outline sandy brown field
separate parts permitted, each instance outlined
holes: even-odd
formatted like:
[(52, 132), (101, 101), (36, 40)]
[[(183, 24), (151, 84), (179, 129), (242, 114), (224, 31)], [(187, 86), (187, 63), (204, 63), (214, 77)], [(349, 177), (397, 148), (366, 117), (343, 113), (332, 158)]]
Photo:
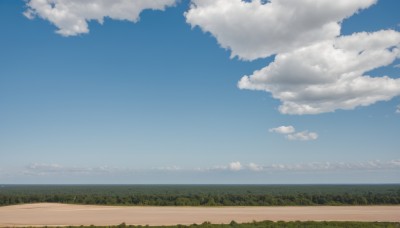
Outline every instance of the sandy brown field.
[(291, 206), (281, 207), (153, 207), (123, 206), (106, 206), (70, 205), (51, 203), (41, 203), (37, 204), (29, 204), (0, 207), (0, 227), (18, 226), (69, 225), (115, 225), (124, 222), (128, 224), (145, 225), (164, 225), (201, 223), (205, 221), (209, 221), (213, 223), (228, 223), (232, 220), (239, 222), (246, 222), (267, 220), (271, 220), (275, 221), (279, 220), (290, 221), (296, 220), (305, 221), (309, 220), (320, 221), (324, 220), (329, 221), (383, 221), (400, 222), (400, 206), (315, 206), (295, 207)]

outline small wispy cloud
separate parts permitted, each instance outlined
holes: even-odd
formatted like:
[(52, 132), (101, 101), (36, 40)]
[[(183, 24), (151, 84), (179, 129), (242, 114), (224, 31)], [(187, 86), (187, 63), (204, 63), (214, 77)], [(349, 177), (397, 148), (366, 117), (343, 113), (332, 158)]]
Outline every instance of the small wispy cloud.
[(249, 163), (247, 167), (249, 170), (254, 171), (262, 171), (263, 169), (263, 167), (254, 163)]
[(318, 134), (314, 132), (310, 132), (307, 130), (299, 132), (296, 132), (295, 128), (293, 126), (289, 125), (287, 126), (282, 126), (274, 128), (269, 129), (269, 132), (273, 133), (284, 134), (287, 139), (290, 140), (294, 141), (295, 140), (302, 141), (306, 141), (315, 140), (318, 138)]
[(314, 132), (302, 131), (303, 132), (298, 132), (293, 134), (289, 134), (285, 137), (289, 140), (296, 140), (303, 141), (316, 140), (318, 138), (318, 134)]
[(154, 170), (165, 171), (179, 171), (183, 169), (184, 168), (182, 168), (178, 166), (174, 165), (172, 166), (168, 166), (155, 168)]
[(298, 163), (291, 164), (277, 163), (273, 164), (261, 165), (253, 163), (243, 166), (243, 170), (253, 171), (258, 172), (262, 171), (275, 172), (300, 171), (308, 172), (319, 171), (328, 171), (359, 170), (387, 170), (400, 169), (400, 159), (395, 160), (385, 161), (375, 160), (371, 161), (349, 162), (320, 162)]
[(295, 132), (295, 128), (293, 126), (289, 125), (290, 126), (282, 126), (274, 128), (269, 129), (269, 132), (277, 133), (282, 134), (289, 134)]
[(242, 165), (239, 161), (234, 161), (236, 162), (231, 162), (227, 165), (215, 165), (211, 167), (208, 167), (196, 168), (192, 170), (203, 172), (206, 171), (239, 171), (245, 169), (246, 167)]
[(400, 114), (400, 106), (399, 104), (396, 108), (396, 111), (394, 111), (398, 114)]
[(115, 168), (107, 166), (89, 167), (69, 166), (65, 166), (55, 163), (48, 164), (46, 163), (33, 163), (29, 165), (24, 169), (23, 174), (28, 175), (36, 175), (43, 176), (55, 174), (76, 175), (82, 175), (103, 174), (107, 173), (120, 172), (126, 170), (126, 169)]
[(229, 170), (236, 171), (238, 171), (242, 169), (243, 168), (240, 162), (236, 161), (238, 162), (231, 162), (228, 167), (229, 167)]
[[(86, 176), (105, 176), (110, 175), (114, 176), (123, 175), (138, 175), (148, 173), (167, 174), (173, 172), (184, 172), (189, 173), (204, 172), (208, 173), (223, 172), (255, 172), (259, 173), (264, 172), (304, 172), (327, 171), (333, 172), (344, 171), (359, 171), (400, 170), (400, 159), (395, 160), (383, 161), (379, 160), (352, 162), (319, 162), (287, 163), (258, 164), (251, 162), (247, 164), (243, 164), (239, 161), (231, 162), (225, 165), (221, 165), (209, 167), (193, 168), (182, 168), (178, 166), (171, 166), (149, 169), (137, 169), (128, 167), (116, 168), (108, 166), (90, 167), (66, 166), (58, 164), (53, 164), (35, 163), (27, 166), (17, 175), (30, 176)], [(8, 170), (1, 170), (5, 172)]]

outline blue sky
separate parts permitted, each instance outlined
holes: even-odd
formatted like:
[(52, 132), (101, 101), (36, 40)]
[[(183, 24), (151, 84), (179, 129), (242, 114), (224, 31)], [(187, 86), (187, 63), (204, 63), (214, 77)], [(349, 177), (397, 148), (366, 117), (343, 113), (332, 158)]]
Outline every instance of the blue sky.
[[(355, 1), (344, 9), (337, 9), (326, 1), (321, 1), (320, 13), (310, 19), (301, 14), (286, 18), (291, 9), (314, 10), (304, 2), (301, 6), (282, 5), (285, 12), (278, 12), (272, 5), (228, 0), (208, 1), (185, 1), (161, 0), (150, 7), (137, 1), (127, 1), (133, 9), (127, 15), (140, 12), (140, 19), (116, 13), (102, 1), (98, 1), (100, 11), (93, 12), (69, 5), (62, 0), (54, 0), (53, 11), (46, 10), (51, 4), (40, 5), (38, 0), (24, 1), (5, 0), (0, 3), (0, 183), (206, 183), (400, 183), (400, 114), (395, 112), (400, 102), (400, 55), (396, 52), (400, 47), (400, 16), (397, 11), (400, 7), (398, 0)], [(322, 75), (331, 77), (314, 83), (313, 71), (300, 71), (309, 64), (321, 68), (318, 61), (326, 55), (329, 60), (340, 49), (346, 54), (329, 64)], [(356, 69), (346, 65), (354, 60), (361, 59), (353, 65), (365, 65)], [(272, 16), (264, 16), (262, 8), (268, 6)], [(351, 57), (357, 44), (361, 46), (355, 58)], [(63, 7), (65, 18), (54, 12)], [(372, 76), (365, 81), (355, 81), (366, 75)], [(94, 20), (106, 16), (102, 25)], [(312, 22), (325, 20), (327, 24), (317, 25)], [(309, 94), (304, 85), (316, 90)], [(115, 7), (130, 8), (117, 2)], [(285, 33), (272, 32), (276, 27)], [(306, 21), (296, 26), (295, 20)], [(275, 5), (285, 1), (274, 0)], [(368, 65), (368, 58), (375, 60)], [(275, 64), (276, 68), (264, 69)], [(245, 77), (249, 84), (242, 84)], [(344, 78), (353, 74), (353, 79)], [(86, 28), (82, 21), (88, 21)], [(391, 78), (384, 82), (384, 76)]]

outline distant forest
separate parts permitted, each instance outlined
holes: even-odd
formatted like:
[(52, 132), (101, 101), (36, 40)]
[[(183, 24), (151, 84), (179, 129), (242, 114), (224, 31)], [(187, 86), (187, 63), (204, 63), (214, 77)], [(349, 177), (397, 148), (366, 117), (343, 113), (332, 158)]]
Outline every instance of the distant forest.
[(205, 222), (201, 224), (184, 225), (166, 226), (141, 226), (127, 225), (124, 223), (114, 226), (69, 226), (64, 228), (138, 228), (142, 227), (163, 228), (307, 228), (305, 227), (312, 228), (371, 228), (400, 228), (400, 223), (390, 222), (316, 222), (312, 221), (302, 222), (298, 221), (292, 222), (288, 222), (280, 221), (276, 222), (270, 221), (266, 221), (247, 223), (237, 223), (233, 221), (229, 224), (212, 224), (208, 222)]
[(266, 206), (319, 205), (391, 205), (400, 204), (400, 185), (0, 185), (0, 206), (28, 203), (51, 202), (74, 204), (109, 205), (141, 205), (164, 206)]

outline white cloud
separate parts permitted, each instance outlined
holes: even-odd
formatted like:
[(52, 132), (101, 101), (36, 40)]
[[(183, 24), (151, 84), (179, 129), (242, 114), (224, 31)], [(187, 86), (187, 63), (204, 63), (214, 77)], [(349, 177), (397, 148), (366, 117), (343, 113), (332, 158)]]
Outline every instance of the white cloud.
[(391, 170), (395, 169), (396, 170), (400, 169), (400, 159), (395, 160), (384, 161), (376, 160), (371, 161), (349, 162), (312, 162), (308, 163), (286, 164), (275, 164), (267, 165), (263, 166), (263, 170), (268, 171), (331, 171), (354, 170)]
[(55, 171), (62, 170), (64, 167), (58, 164), (53, 163), (53, 164), (34, 163), (32, 164), (30, 164), (27, 168), (31, 170), (35, 170), (48, 171)]
[(400, 159), (395, 160), (384, 161), (376, 160), (369, 161), (347, 162), (316, 162), (296, 163), (288, 164), (282, 163), (278, 163), (263, 165), (253, 163), (249, 163), (249, 165), (242, 167), (242, 170), (246, 170), (256, 172), (261, 172), (294, 171), (330, 171), (353, 170), (396, 170), (400, 169)]
[(23, 13), (27, 18), (32, 19), (36, 17), (42, 18), (51, 22), (59, 29), (56, 32), (64, 36), (72, 36), (89, 32), (88, 21), (95, 20), (102, 24), (105, 18), (110, 18), (116, 20), (125, 20), (133, 22), (137, 22), (142, 11), (147, 9), (156, 10), (164, 10), (166, 7), (175, 5), (176, 0), (93, 0), (28, 0), (27, 4), (27, 10)]
[(312, 140), (316, 140), (318, 138), (318, 134), (313, 132), (303, 131), (301, 132), (299, 132), (292, 134), (287, 135), (286, 138), (290, 140), (308, 141)]
[(271, 0), (267, 2), (259, 0), (246, 1), (238, 0), (192, 0), (191, 8), (185, 14), (186, 20), (192, 27), (199, 26), (203, 31), (211, 33), (222, 47), (232, 51), (231, 57), (237, 56), (242, 59), (251, 60), (259, 58), (267, 57), (274, 54), (285, 52), (332, 38), (340, 35), (340, 24), (342, 20), (349, 17), (359, 10), (366, 8), (377, 2), (374, 0), (338, 0), (334, 1), (330, 0)]
[(156, 168), (156, 170), (165, 171), (177, 171), (182, 170), (182, 168), (178, 166), (174, 165), (172, 166), (168, 166), (164, 167)]
[(400, 114), (400, 105), (398, 105), (396, 109), (396, 113)]
[(263, 169), (263, 167), (254, 163), (250, 163), (248, 166), (248, 169), (252, 171), (262, 171)]
[[(237, 171), (267, 172), (276, 172), (299, 171), (331, 171), (354, 170), (400, 170), (400, 159), (395, 160), (382, 161), (378, 160), (367, 161), (349, 162), (317, 162), (295, 163), (289, 164), (281, 163), (267, 164), (263, 165), (252, 163), (247, 164), (249, 165), (241, 165), (240, 162), (233, 162), (228, 166), (220, 166), (212, 168), (195, 169), (195, 171), (209, 171), (213, 172), (222, 170)], [(234, 163), (235, 168), (230, 167)]]
[(295, 132), (295, 128), (293, 126), (289, 125), (290, 126), (282, 126), (274, 128), (269, 129), (269, 132), (272, 132), (282, 134), (289, 134)]
[(24, 175), (36, 175), (40, 176), (57, 175), (84, 175), (103, 174), (107, 173), (120, 172), (124, 171), (123, 169), (110, 167), (109, 166), (89, 167), (69, 166), (65, 166), (55, 163), (47, 164), (49, 163), (33, 163), (28, 165), (24, 171), (23, 170)]
[(240, 162), (236, 161), (238, 162), (231, 162), (228, 167), (230, 171), (231, 170), (234, 171), (238, 171), (242, 169), (243, 168)]
[(393, 79), (386, 76), (382, 77), (370, 77), (364, 73), (376, 68), (388, 65), (400, 56), (400, 33), (392, 30), (387, 30), (371, 33), (357, 33), (350, 36), (344, 36), (321, 42), (285, 53), (278, 54), (273, 62), (263, 69), (256, 71), (251, 76), (245, 76), (238, 82), (238, 87), (242, 89), (261, 90), (272, 93), (273, 97), (283, 102), (279, 109), (282, 114), (315, 114), (334, 111), (338, 109), (353, 109), (358, 106), (367, 106), (379, 101), (386, 101), (400, 94), (400, 79)]
[(394, 68), (400, 68), (400, 64), (396, 64), (398, 65), (394, 65)]
[(359, 106), (367, 106), (380, 101), (387, 101), (400, 94), (400, 80), (387, 77), (372, 77), (368, 75), (368, 71), (391, 64), (395, 59), (400, 57), (400, 33), (392, 30), (388, 30), (371, 33), (362, 32), (347, 36), (340, 36), (341, 22), (355, 13), (374, 4), (375, 0), (336, 1), (326, 0), (272, 0), (267, 2), (258, 0), (245, 1), (239, 0), (193, 0), (192, 6), (185, 15), (188, 23), (212, 34), (223, 48), (231, 50), (231, 57), (237, 56), (242, 59), (249, 60), (266, 57), (276, 54), (274, 61), (262, 69), (256, 71), (251, 75), (242, 77), (238, 84), (240, 89), (261, 90), (271, 93), (274, 98), (281, 101), (280, 112), (286, 114), (316, 114), (334, 111), (338, 109), (353, 109)]
[(0, 174), (3, 178), (20, 177), (58, 177), (62, 178), (67, 177), (79, 177), (83, 176), (90, 177), (99, 177), (106, 178), (125, 177), (133, 175), (145, 176), (149, 174), (166, 175), (173, 173), (205, 173), (232, 172), (230, 173), (243, 172), (271, 173), (280, 172), (304, 172), (327, 171), (331, 172), (344, 171), (365, 171), (400, 170), (400, 159), (383, 161), (379, 160), (351, 162), (315, 162), (293, 163), (284, 163), (260, 164), (250, 163), (246, 165), (242, 165), (239, 161), (233, 162), (227, 165), (197, 168), (193, 167), (187, 168), (175, 168), (179, 166), (170, 166), (173, 168), (143, 169), (137, 169), (130, 167), (121, 167), (99, 166), (95, 167), (81, 166), (69, 166), (57, 164), (35, 163), (22, 168), (2, 168)]
[(285, 138), (286, 137), (289, 140), (295, 140), (304, 141), (315, 140), (318, 138), (318, 134), (314, 132), (303, 131), (299, 132), (295, 132), (295, 128), (294, 127), (289, 125), (290, 126), (282, 126), (275, 128), (273, 128), (269, 129), (269, 132), (282, 134), (286, 134)]

